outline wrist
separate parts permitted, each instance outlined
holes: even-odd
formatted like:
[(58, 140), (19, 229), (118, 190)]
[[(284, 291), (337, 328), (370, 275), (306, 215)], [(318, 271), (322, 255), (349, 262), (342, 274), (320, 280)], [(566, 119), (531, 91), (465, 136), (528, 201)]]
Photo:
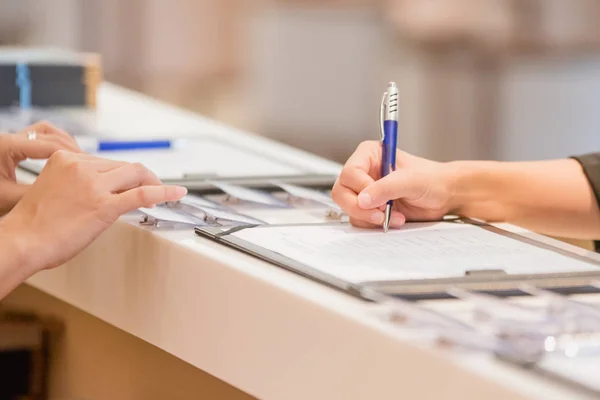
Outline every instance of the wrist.
[(502, 163), (491, 161), (454, 161), (448, 163), (449, 176), (448, 181), (450, 195), (449, 208), (451, 214), (488, 220), (500, 221), (504, 219), (504, 212), (500, 210), (501, 196), (503, 192)]
[(464, 215), (464, 211), (467, 207), (470, 200), (471, 194), (469, 188), (469, 182), (473, 173), (472, 168), (466, 161), (452, 161), (447, 163), (448, 173), (447, 179), (450, 196), (448, 208), (450, 213), (456, 215)]
[(23, 281), (32, 275), (37, 272), (35, 265), (30, 261), (32, 260), (31, 243), (27, 234), (21, 228), (16, 225), (11, 223), (9, 216), (0, 220), (0, 253), (6, 261), (18, 273), (23, 276)]

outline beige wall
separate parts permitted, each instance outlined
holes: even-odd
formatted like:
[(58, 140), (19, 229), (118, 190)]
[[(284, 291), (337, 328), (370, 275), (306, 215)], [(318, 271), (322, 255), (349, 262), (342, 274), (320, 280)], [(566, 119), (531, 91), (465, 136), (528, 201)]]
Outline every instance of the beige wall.
[[(481, 46), (504, 43), (504, 39), (518, 37), (521, 44), (543, 38), (550, 44), (578, 43), (584, 47), (598, 31), (596, 21), (600, 11), (598, 0), (456, 0), (444, 2), (426, 2), (418, 0), (176, 0), (46, 0), (32, 5), (35, 0), (0, 0), (0, 28), (28, 26), (29, 43), (46, 44), (101, 51), (108, 79), (229, 123), (343, 162), (360, 141), (377, 138), (377, 109), (381, 93), (388, 79), (397, 81), (401, 89), (401, 147), (411, 152), (438, 159), (474, 158), (527, 159), (564, 156), (598, 149), (598, 83), (600, 58), (566, 54), (560, 59), (525, 56), (497, 58), (491, 45), (488, 54), (481, 56)], [(437, 37), (455, 50), (460, 38), (479, 38), (479, 57), (464, 51), (457, 55), (427, 46)], [(565, 46), (562, 50), (577, 49), (589, 53), (600, 52), (596, 49)], [(532, 16), (524, 12), (527, 4), (534, 12)], [(455, 7), (448, 15), (443, 7)], [(478, 18), (479, 13), (492, 19)]]

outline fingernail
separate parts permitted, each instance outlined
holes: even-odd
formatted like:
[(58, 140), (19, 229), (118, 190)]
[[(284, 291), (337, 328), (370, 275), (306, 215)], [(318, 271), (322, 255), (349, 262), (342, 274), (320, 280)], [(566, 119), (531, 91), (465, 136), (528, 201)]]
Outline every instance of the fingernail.
[(175, 192), (176, 196), (180, 196), (182, 197), (186, 195), (188, 191), (187, 192), (187, 188), (183, 187), (177, 186)]
[(390, 224), (393, 227), (398, 228), (404, 225), (406, 220), (404, 216), (400, 215), (394, 215), (391, 217)]
[(371, 205), (373, 201), (371, 195), (366, 192), (362, 191), (358, 196), (358, 203), (361, 208), (367, 208), (365, 209), (371, 208)]
[(384, 213), (380, 212), (375, 212), (371, 214), (370, 221), (371, 223), (379, 225), (383, 223), (384, 221)]

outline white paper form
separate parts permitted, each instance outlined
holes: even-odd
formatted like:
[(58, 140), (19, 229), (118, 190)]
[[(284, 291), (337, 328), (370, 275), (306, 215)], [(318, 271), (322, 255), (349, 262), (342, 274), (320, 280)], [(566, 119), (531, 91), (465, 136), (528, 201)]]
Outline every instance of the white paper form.
[(204, 207), (209, 207), (213, 208), (218, 206), (218, 204), (209, 200), (208, 200), (203, 197), (197, 195), (191, 194), (186, 194), (183, 198), (179, 200), (180, 203), (188, 206), (201, 208)]
[(325, 209), (321, 208), (315, 209), (293, 208), (294, 209), (272, 208), (255, 208), (246, 210), (242, 208), (236, 208), (236, 211), (240, 212), (265, 222), (268, 224), (315, 224), (328, 222), (325, 216)]
[(211, 181), (210, 183), (221, 190), (225, 193), (239, 200), (270, 206), (287, 208), (290, 206), (283, 201), (275, 197), (271, 194), (262, 191), (222, 182)]
[(354, 283), (378, 281), (462, 277), (468, 270), (503, 270), (509, 274), (525, 274), (588, 271), (600, 271), (598, 266), (524, 243), (483, 229), (475, 226), (445, 222), (430, 223), (408, 223), (403, 228), (384, 233), (380, 230), (363, 230), (344, 225), (291, 226), (247, 229), (231, 234), (249, 242), (280, 254), (343, 280)]
[(299, 198), (316, 202), (325, 205), (330, 208), (336, 210), (341, 210), (341, 208), (335, 203), (331, 197), (324, 193), (320, 191), (295, 185), (287, 184), (279, 182), (272, 182), (276, 185), (282, 189), (286, 192), (291, 195)]
[(204, 221), (192, 215), (186, 214), (170, 208), (161, 206), (157, 206), (152, 208), (143, 208), (137, 209), (142, 213), (158, 222), (166, 222), (183, 224), (197, 226), (203, 226), (207, 224)]
[(265, 222), (247, 215), (237, 213), (232, 210), (228, 210), (223, 208), (219, 208), (204, 206), (195, 205), (193, 207), (197, 212), (189, 211), (196, 216), (197, 213), (198, 212), (204, 216), (213, 218), (217, 220), (222, 220), (252, 225), (260, 225), (265, 223)]

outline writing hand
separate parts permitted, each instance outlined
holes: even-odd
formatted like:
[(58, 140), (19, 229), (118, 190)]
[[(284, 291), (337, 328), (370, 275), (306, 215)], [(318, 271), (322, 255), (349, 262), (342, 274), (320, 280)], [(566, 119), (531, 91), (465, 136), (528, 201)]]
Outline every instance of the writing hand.
[(334, 186), (332, 195), (337, 204), (348, 214), (353, 225), (361, 227), (378, 227), (383, 225), (385, 204), (390, 200), (394, 200), (394, 207), (391, 222), (392, 227), (401, 227), (407, 220), (435, 220), (444, 216), (451, 208), (453, 171), (449, 164), (439, 163), (410, 155), (401, 151), (396, 152), (396, 171), (381, 179), (381, 141), (368, 141), (362, 143), (348, 160)]

